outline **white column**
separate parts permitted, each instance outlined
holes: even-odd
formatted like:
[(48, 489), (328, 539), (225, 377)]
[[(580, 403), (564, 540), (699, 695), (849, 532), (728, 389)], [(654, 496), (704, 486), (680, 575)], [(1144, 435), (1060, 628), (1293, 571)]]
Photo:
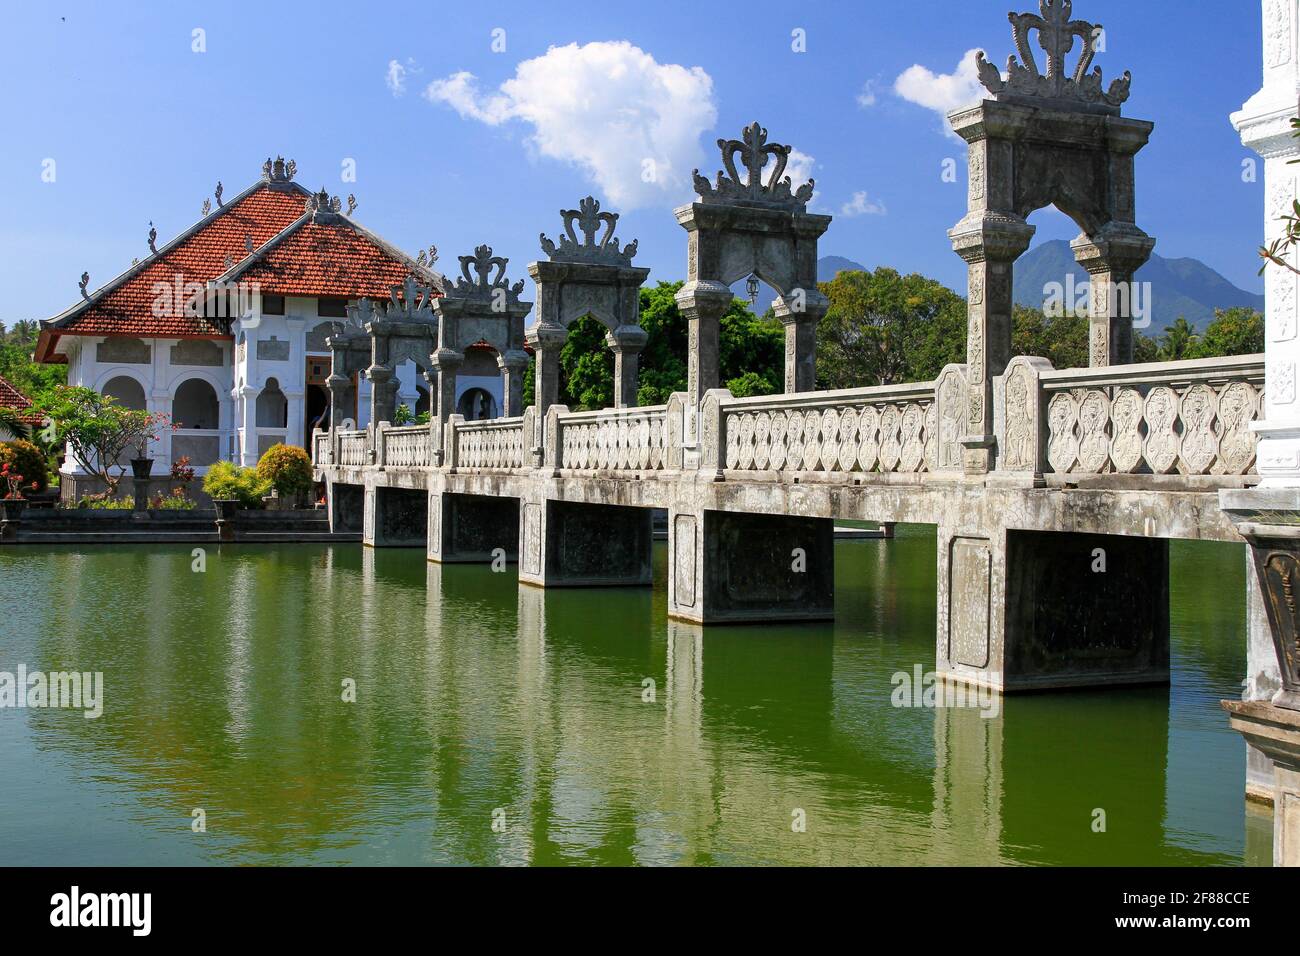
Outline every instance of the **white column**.
[[(147, 399), (147, 408), (150, 413), (172, 415), (174, 396), (167, 382), (171, 375), (170, 350), (179, 341), (170, 339), (154, 339), (151, 374), (151, 389)], [(148, 455), (156, 461), (152, 474), (165, 474), (169, 468), (172, 458), (171, 442), (172, 436), (170, 428), (162, 428), (158, 442), (152, 444)]]
[[(1300, 82), (1300, 48), (1296, 45), (1300, 27), (1300, 0), (1262, 0), (1264, 49), (1263, 54), (1263, 87), (1230, 118), (1246, 146), (1263, 156), (1264, 206), (1264, 244), (1271, 242), (1283, 232), (1278, 218), (1290, 210), (1297, 192), (1300, 166), (1288, 164), (1300, 156), (1300, 141), (1293, 138), (1290, 120), (1296, 117)], [(1297, 391), (1297, 374), (1300, 364), (1300, 277), (1273, 263), (1266, 268), (1266, 385), (1262, 420), (1254, 426), (1259, 436), (1258, 465), (1263, 488), (1300, 488), (1300, 395)], [(1300, 264), (1293, 252), (1291, 262)]]
[(242, 430), (242, 445), (239, 464), (246, 467), (256, 466), (258, 459), (258, 443), (256, 421), (256, 405), (261, 389), (247, 384), (238, 390), (236, 405), (239, 426)]

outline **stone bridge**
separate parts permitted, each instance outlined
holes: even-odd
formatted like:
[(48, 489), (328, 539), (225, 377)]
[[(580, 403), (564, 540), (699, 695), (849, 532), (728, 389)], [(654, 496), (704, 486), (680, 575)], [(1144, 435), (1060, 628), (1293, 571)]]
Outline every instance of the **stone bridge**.
[[(1099, 70), (1088, 74), (1096, 31), (1046, 3), (1044, 16), (1012, 17), (1017, 51), (1004, 75), (980, 55), (980, 75), (988, 97), (948, 117), (970, 152), (966, 213), (948, 235), (968, 267), (966, 363), (946, 367), (934, 381), (832, 391), (815, 391), (816, 329), (829, 304), (816, 283), (817, 245), (832, 219), (806, 211), (814, 187), (782, 176), (791, 153), (756, 122), (736, 140), (718, 140), (724, 168), (713, 181), (695, 172), (697, 200), (674, 211), (687, 236), (687, 280), (676, 299), (688, 328), (688, 384), (664, 406), (635, 408), (638, 354), (647, 341), (638, 316), (638, 290), (648, 271), (631, 266), (637, 247), (614, 236), (618, 218), (590, 197), (564, 214), (564, 232), (528, 270), (536, 286), (536, 321), (524, 332), (523, 283), (509, 284), (505, 261), (483, 246), (461, 259), (462, 277), (430, 291), (408, 290), (379, 311), (362, 304), (331, 343), (335, 356), (333, 427), (311, 439), (317, 478), (327, 485), (332, 528), (362, 531), (367, 546), (423, 546), (432, 562), (515, 561), (521, 583), (543, 587), (650, 585), (654, 512), (668, 516), (668, 613), (699, 624), (827, 619), (834, 615), (834, 524), (838, 519), (933, 525), (938, 543), (936, 669), (951, 678), (1009, 690), (1169, 680), (1169, 539), (1242, 540), (1219, 506), (1219, 492), (1257, 484), (1255, 424), (1265, 409), (1263, 356), (1132, 365), (1136, 271), (1156, 243), (1135, 224), (1134, 156), (1146, 143), (1154, 124), (1119, 116), (1130, 86), (1127, 73), (1103, 91)], [(1088, 272), (1089, 368), (1058, 369), (1042, 358), (1012, 356), (1012, 270), (1034, 234), (1028, 215), (1052, 204), (1080, 225), (1074, 256)], [(719, 387), (719, 321), (733, 300), (730, 286), (747, 277), (770, 283), (785, 336), (784, 394), (740, 398)], [(560, 351), (571, 323), (586, 315), (604, 324), (614, 359), (614, 408), (575, 412), (557, 403)], [(380, 384), (391, 380), (395, 358), (420, 351), (440, 402), (429, 426), (394, 427), (385, 389), (375, 387), (370, 428), (347, 428), (358, 371)], [(465, 421), (446, 402), (466, 346), (494, 347), (510, 399), (505, 419)], [(534, 404), (524, 409), (519, 387), (528, 345), (535, 368)], [(1049, 60), (1044, 74), (1027, 53), (1029, 29), (1038, 29)], [(1073, 74), (1061, 62), (1077, 40), (1083, 49)]]

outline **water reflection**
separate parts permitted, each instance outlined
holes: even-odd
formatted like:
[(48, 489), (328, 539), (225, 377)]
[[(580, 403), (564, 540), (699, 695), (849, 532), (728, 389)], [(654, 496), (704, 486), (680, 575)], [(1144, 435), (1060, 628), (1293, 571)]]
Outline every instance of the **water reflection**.
[[(9, 863), (789, 863), (794, 864), (1233, 863), (1245, 854), (1241, 748), (1219, 719), (1216, 699), (1233, 691), (1245, 666), (1231, 611), (1208, 607), (1198, 590), (1242, 570), (1236, 549), (1174, 550), (1174, 688), (1010, 697), (991, 719), (972, 708), (897, 708), (891, 702), (891, 674), (934, 663), (934, 535), (921, 528), (891, 541), (837, 544), (837, 619), (833, 624), (707, 629), (665, 618), (665, 551), (658, 548), (654, 589), (541, 591), (485, 566), (427, 564), (418, 551), (292, 546), (272, 550), (236, 545), (209, 552), (206, 573), (193, 573), (189, 548), (0, 551), (1, 609), (12, 626), (0, 643), (0, 665), (105, 671), (106, 712), (97, 722), (59, 711), (0, 711), (0, 761), (14, 770), (0, 804), (0, 842)], [(190, 832), (192, 809), (205, 809), (208, 833)]]

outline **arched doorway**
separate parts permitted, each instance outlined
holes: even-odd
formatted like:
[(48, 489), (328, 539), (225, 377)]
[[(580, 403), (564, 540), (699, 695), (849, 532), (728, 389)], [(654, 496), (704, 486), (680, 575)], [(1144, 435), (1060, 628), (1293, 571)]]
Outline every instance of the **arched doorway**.
[(146, 401), (143, 386), (133, 377), (124, 375), (115, 377), (107, 382), (100, 391), (103, 396), (113, 398), (123, 407), (135, 410), (146, 410)]
[(175, 427), (185, 429), (216, 430), (219, 426), (219, 404), (216, 392), (212, 385), (203, 379), (189, 379), (182, 383), (176, 392), (173, 401), (172, 417)]
[(457, 412), (467, 420), (475, 421), (489, 419), (498, 417), (497, 403), (494, 397), (483, 388), (470, 388), (463, 393), (457, 404)]

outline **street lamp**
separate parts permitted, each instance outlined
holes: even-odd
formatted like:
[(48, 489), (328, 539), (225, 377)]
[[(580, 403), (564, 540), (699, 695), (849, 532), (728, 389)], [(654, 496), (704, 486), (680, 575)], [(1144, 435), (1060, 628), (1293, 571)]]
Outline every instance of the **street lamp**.
[(759, 281), (756, 275), (751, 274), (746, 283), (747, 293), (752, 306), (756, 306), (759, 290)]

